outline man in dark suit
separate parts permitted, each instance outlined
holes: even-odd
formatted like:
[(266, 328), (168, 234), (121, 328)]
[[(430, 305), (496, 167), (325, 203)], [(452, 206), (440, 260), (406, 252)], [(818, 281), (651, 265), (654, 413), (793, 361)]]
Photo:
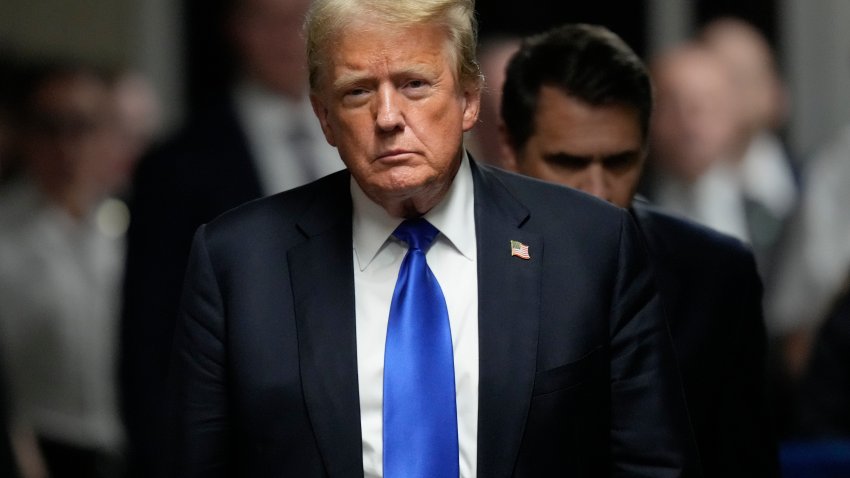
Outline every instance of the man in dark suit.
[(306, 86), (306, 70), (301, 25), (310, 0), (229, 0), (226, 27), (240, 61), (241, 72), (229, 96), (199, 112), (193, 112), (186, 126), (144, 158), (134, 179), (124, 293), (120, 361), (122, 415), (127, 428), (131, 463), (144, 476), (156, 474), (155, 465), (164, 454), (161, 425), (166, 412), (165, 383), (181, 289), (193, 233), (197, 227), (227, 210), (252, 199), (290, 189), (342, 168), (336, 153), (326, 143), (313, 117)]
[[(188, 268), (176, 341), (175, 367), (179, 407), (178, 476), (408, 476), (692, 476), (695, 456), (669, 338), (633, 222), (624, 211), (575, 191), (477, 165), (462, 149), (463, 134), (477, 122), (481, 79), (475, 60), (475, 31), (472, 0), (315, 1), (306, 23), (313, 107), (329, 143), (335, 146), (348, 169), (303, 187), (245, 205), (198, 229)], [(450, 331), (450, 343), (436, 343), (424, 353), (424, 362), (396, 360), (410, 349), (420, 350), (428, 334), (413, 334), (400, 348), (395, 328), (409, 316)], [(457, 410), (437, 421), (430, 413), (430, 401), (444, 398), (446, 390), (421, 384), (437, 368), (454, 376), (448, 407)], [(435, 301), (407, 303), (406, 294), (418, 296), (410, 270), (424, 267)], [(410, 228), (421, 228), (437, 236), (429, 248)], [(435, 313), (414, 314), (417, 309), (434, 306)], [(409, 416), (409, 423), (399, 423), (396, 414)], [(442, 351), (449, 354), (447, 371)]]
[(620, 38), (600, 26), (567, 25), (526, 40), (509, 64), (503, 94), (502, 114), (505, 143), (512, 169), (538, 178), (580, 189), (630, 210), (647, 245), (656, 276), (660, 300), (667, 315), (686, 392), (686, 396), (706, 476), (723, 477), (778, 476), (776, 452), (764, 395), (765, 335), (760, 303), (761, 287), (751, 251), (735, 239), (659, 211), (641, 200), (633, 200), (646, 154), (646, 140), (652, 102), (650, 78), (642, 62)]

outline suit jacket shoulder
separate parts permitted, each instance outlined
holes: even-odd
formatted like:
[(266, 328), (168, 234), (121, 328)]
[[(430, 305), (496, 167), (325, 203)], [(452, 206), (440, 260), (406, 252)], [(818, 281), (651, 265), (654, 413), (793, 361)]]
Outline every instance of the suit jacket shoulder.
[(701, 257), (713, 259), (730, 256), (745, 263), (754, 263), (752, 249), (738, 239), (687, 219), (672, 214), (642, 201), (634, 201), (633, 208), (636, 219), (647, 242), (649, 247), (666, 254), (673, 254), (676, 258)]
[(778, 476), (776, 441), (766, 395), (765, 361), (766, 357), (766, 336), (761, 305), (762, 289), (753, 254), (748, 246), (734, 238), (688, 220), (674, 216), (643, 202), (635, 201), (632, 210), (648, 248), (661, 300), (671, 331), (693, 425), (706, 475), (736, 477), (757, 476)]

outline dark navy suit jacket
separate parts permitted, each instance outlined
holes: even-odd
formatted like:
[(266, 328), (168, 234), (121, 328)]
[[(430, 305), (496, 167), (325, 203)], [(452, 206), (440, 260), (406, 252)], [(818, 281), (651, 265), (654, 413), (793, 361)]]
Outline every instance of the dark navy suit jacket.
[[(694, 476), (694, 450), (670, 340), (635, 225), (627, 213), (583, 193), (473, 164), (478, 267), (480, 376), (477, 473), (482, 477)], [(178, 476), (355, 477), (363, 474), (356, 353), (351, 210), (348, 172), (342, 171), (301, 188), (249, 203), (224, 215), (197, 231), (188, 269), (175, 351), (179, 410)], [(511, 239), (529, 246), (530, 261), (510, 256)]]
[(633, 203), (632, 211), (647, 246), (657, 280), (659, 297), (668, 319), (704, 470), (707, 477), (777, 477), (779, 473), (776, 439), (767, 400), (765, 375), (766, 341), (761, 302), (762, 288), (752, 252), (738, 240), (687, 220), (664, 213), (638, 200)]

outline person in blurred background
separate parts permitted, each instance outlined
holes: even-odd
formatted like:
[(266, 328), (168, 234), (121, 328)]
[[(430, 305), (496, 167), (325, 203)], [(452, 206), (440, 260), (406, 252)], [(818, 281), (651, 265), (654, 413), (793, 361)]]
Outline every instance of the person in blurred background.
[(653, 63), (653, 76), (658, 89), (658, 108), (652, 131), (652, 155), (646, 192), (662, 206), (741, 239), (752, 246), (762, 275), (770, 273), (775, 251), (786, 222), (797, 201), (797, 183), (790, 159), (775, 132), (784, 123), (787, 101), (768, 43), (755, 28), (740, 20), (723, 18), (707, 24), (696, 39), (662, 54)]
[(648, 246), (662, 304), (667, 314), (705, 474), (711, 477), (778, 477), (776, 445), (765, 398), (765, 334), (761, 308), (761, 285), (751, 251), (735, 239), (696, 224), (665, 214), (634, 197), (645, 159), (652, 101), (650, 78), (642, 62), (622, 40), (606, 28), (588, 25), (567, 25), (526, 40), (509, 64), (503, 92), (502, 112), (504, 141), (509, 151), (508, 167), (518, 172), (579, 189), (630, 210)]
[(768, 282), (765, 307), (774, 334), (781, 342), (782, 352), (791, 380), (798, 379), (806, 366), (812, 339), (825, 320), (835, 299), (839, 295), (845, 275), (850, 268), (850, 221), (846, 211), (850, 201), (850, 127), (844, 127), (837, 136), (810, 159), (803, 173), (804, 188), (799, 208), (789, 223), (788, 232), (781, 245), (772, 281)]
[[(22, 65), (19, 59), (10, 51), (6, 51), (0, 44), (0, 190), (4, 187), (3, 183), (7, 180), (10, 174), (10, 159), (13, 155), (11, 146), (14, 135), (13, 126), (13, 99), (18, 90), (17, 80), (21, 72)], [(0, 344), (0, 476), (16, 478), (20, 475), (16, 456), (13, 446), (10, 419), (11, 410), (9, 385), (6, 378), (6, 368), (4, 362), (3, 346)], [(33, 438), (27, 444), (21, 443), (23, 449), (27, 447), (37, 453), (37, 446)], [(35, 474), (25, 475), (25, 478), (35, 478)], [(38, 470), (43, 473), (43, 466)]]
[(132, 465), (143, 477), (159, 474), (165, 452), (163, 425), (167, 413), (166, 378), (182, 280), (193, 233), (197, 227), (236, 205), (266, 195), (295, 187), (342, 168), (338, 155), (325, 141), (308, 100), (306, 62), (301, 27), (310, 0), (234, 0), (230, 2), (226, 28), (238, 55), (241, 70), (230, 95), (202, 112), (196, 112), (181, 131), (152, 152), (141, 163), (133, 184), (122, 319), (121, 383), (122, 415), (127, 427)]
[(0, 335), (11, 390), (12, 418), (15, 429), (34, 432), (50, 477), (113, 477), (122, 474), (123, 433), (117, 410), (115, 372), (120, 282), (124, 251), (123, 233), (126, 228), (126, 206), (110, 197), (120, 194), (130, 178), (135, 160), (117, 126), (121, 123), (112, 84), (100, 70), (76, 63), (50, 63), (29, 75), (16, 112), (16, 145), (23, 172), (0, 191)]
[(479, 64), (486, 82), (481, 95), (481, 103), (478, 123), (474, 129), (467, 134), (465, 145), (475, 159), (499, 167), (504, 167), (505, 154), (501, 145), (499, 129), (500, 120), (499, 115), (502, 89), (507, 62), (519, 47), (520, 41), (519, 37), (505, 36), (499, 36), (480, 41), (479, 49)]
[(740, 121), (736, 111), (731, 74), (726, 66), (713, 54), (700, 45), (689, 42), (658, 55), (651, 63), (651, 71), (656, 93), (656, 108), (651, 121), (650, 142), (651, 146), (644, 192), (659, 206), (741, 239), (747, 239), (746, 221), (741, 208), (742, 201), (739, 191), (734, 186), (734, 172), (729, 166)]
[(698, 35), (699, 40), (727, 66), (732, 77), (733, 91), (740, 121), (733, 153), (730, 157), (744, 202), (748, 237), (766, 273), (770, 272), (767, 264), (772, 261), (776, 246), (788, 217), (795, 207), (798, 197), (797, 181), (791, 160), (777, 132), (784, 125), (788, 108), (788, 99), (769, 44), (762, 34), (753, 26), (736, 18), (724, 17), (709, 22)]

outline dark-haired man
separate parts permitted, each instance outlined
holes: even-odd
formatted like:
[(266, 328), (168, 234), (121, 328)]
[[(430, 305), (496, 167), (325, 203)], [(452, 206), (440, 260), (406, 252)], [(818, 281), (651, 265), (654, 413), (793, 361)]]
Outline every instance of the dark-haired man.
[(577, 188), (631, 211), (646, 242), (656, 274), (661, 302), (667, 314), (683, 379), (687, 398), (706, 476), (718, 477), (773, 476), (777, 474), (775, 448), (764, 403), (764, 359), (765, 339), (760, 303), (761, 289), (752, 254), (738, 241), (698, 225), (667, 215), (633, 198), (646, 155), (646, 139), (652, 104), (652, 90), (649, 76), (642, 62), (618, 36), (600, 26), (568, 25), (526, 40), (509, 64), (503, 94), (502, 115), (510, 168), (529, 175)]

